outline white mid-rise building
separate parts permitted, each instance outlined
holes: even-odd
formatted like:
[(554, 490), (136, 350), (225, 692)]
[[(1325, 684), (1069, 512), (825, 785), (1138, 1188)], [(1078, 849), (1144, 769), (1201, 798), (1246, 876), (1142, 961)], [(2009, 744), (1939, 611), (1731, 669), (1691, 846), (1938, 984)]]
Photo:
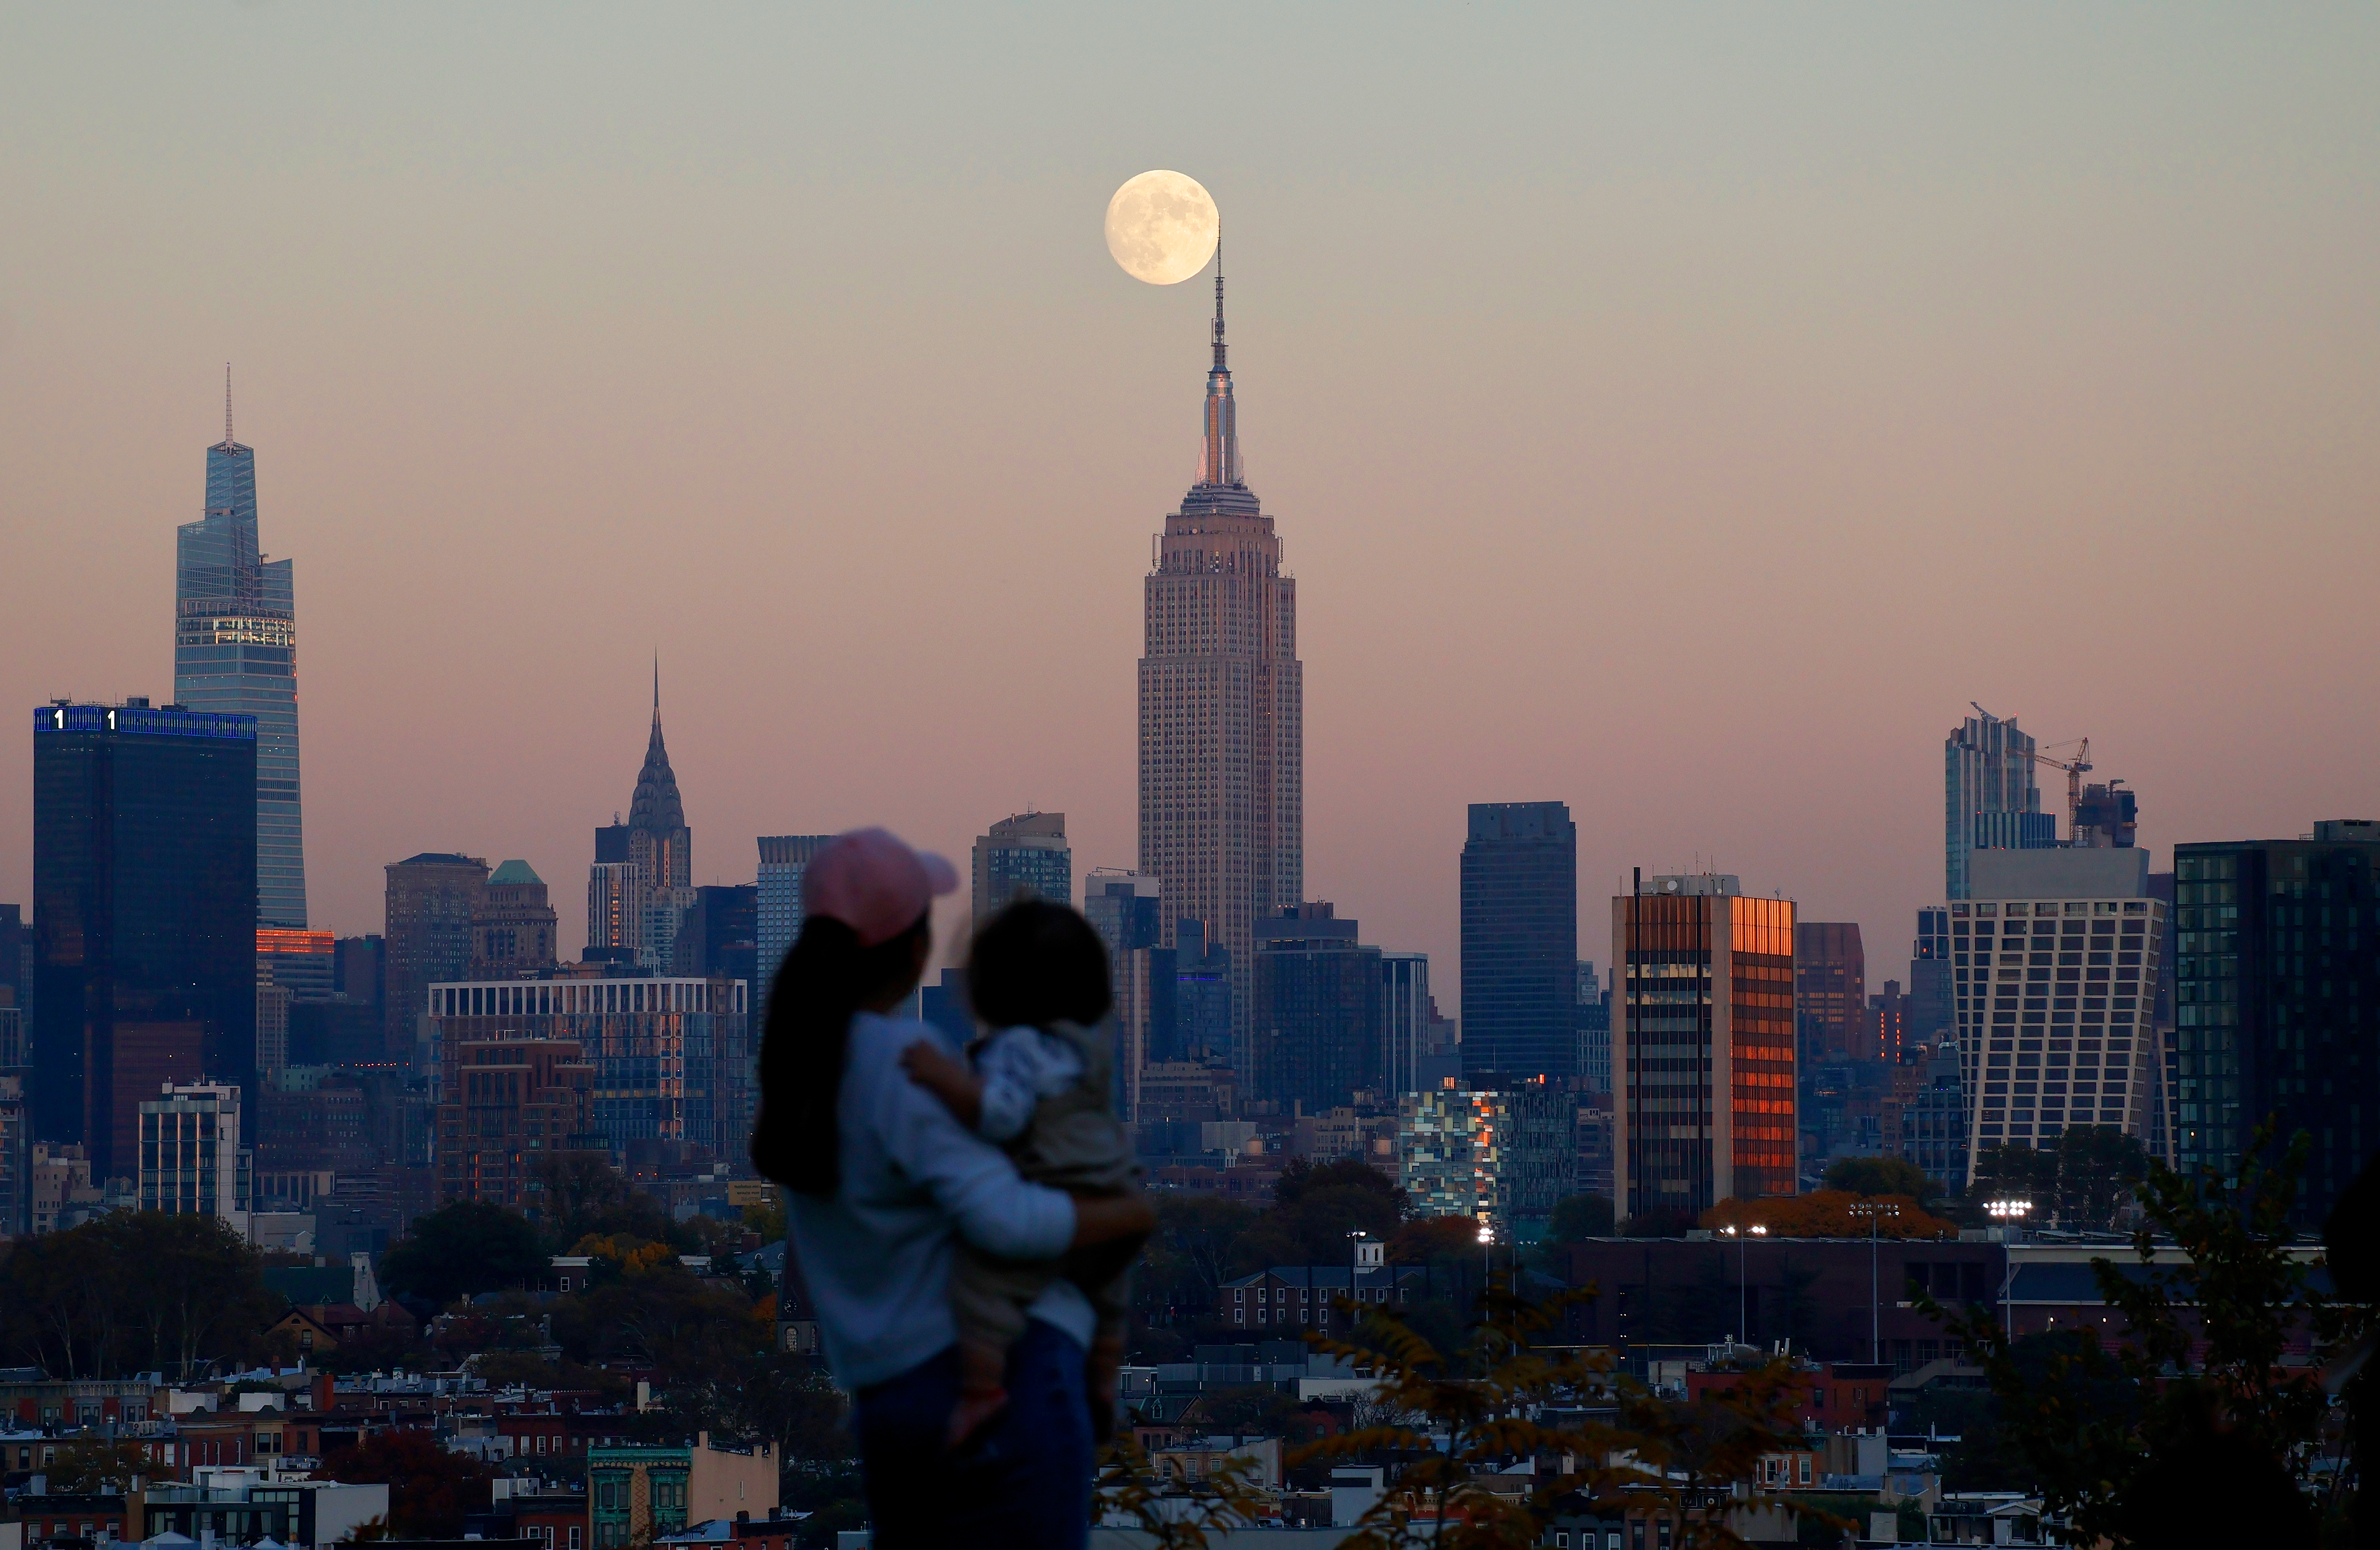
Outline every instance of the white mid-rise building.
[[(2139, 896), (2037, 896), (1949, 902), (1948, 905), (1959, 1047), (1967, 1098), (1969, 1177), (1980, 1151), (2005, 1145), (2051, 1146), (2069, 1125), (2110, 1125), (2146, 1142), (2163, 1096), (2164, 1069), (2154, 1023), (2160, 943), (2168, 925), (2165, 902)], [(2122, 853), (2046, 851), (2021, 854), (2047, 859)]]
[(169, 1214), (200, 1214), (219, 1217), (246, 1238), (249, 1207), (249, 1155), (240, 1147), (241, 1090), (236, 1084), (165, 1084), (159, 1097), (140, 1104), (140, 1208)]

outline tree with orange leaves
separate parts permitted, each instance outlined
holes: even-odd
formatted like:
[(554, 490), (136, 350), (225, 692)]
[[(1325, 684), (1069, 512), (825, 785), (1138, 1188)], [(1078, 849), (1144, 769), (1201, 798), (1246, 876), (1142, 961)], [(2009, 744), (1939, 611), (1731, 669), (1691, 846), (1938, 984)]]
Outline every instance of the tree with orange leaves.
[(1873, 1217), (1876, 1236), (1896, 1239), (1956, 1238), (1956, 1225), (1925, 1213), (1914, 1198), (1904, 1194), (1866, 1196), (1846, 1191), (1822, 1190), (1800, 1196), (1744, 1201), (1730, 1197), (1721, 1201), (1702, 1215), (1699, 1225), (1710, 1229), (1763, 1227), (1769, 1236), (1791, 1238), (1869, 1238), (1871, 1231), (1871, 1216), (1852, 1210), (1856, 1204), (1894, 1205), (1898, 1212)]

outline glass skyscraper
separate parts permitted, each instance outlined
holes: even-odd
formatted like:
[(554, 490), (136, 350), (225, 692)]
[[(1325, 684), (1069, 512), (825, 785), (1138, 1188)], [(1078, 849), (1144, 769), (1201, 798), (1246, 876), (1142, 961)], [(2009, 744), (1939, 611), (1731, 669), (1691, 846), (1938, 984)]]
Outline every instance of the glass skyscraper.
[(2034, 778), (2036, 741), (2018, 729), (2016, 718), (1999, 719), (1980, 709), (1949, 734), (1945, 743), (1946, 895), (1951, 901), (1971, 898), (1970, 857), (1974, 850), (2046, 848), (2056, 844), (2055, 817), (2042, 812), (2040, 795)]
[(1471, 804), (1460, 866), (1463, 1074), (1572, 1077), (1579, 1072), (1576, 974), (1578, 937), (1575, 824), (1563, 802)]
[(139, 1107), (169, 1082), (212, 1081), (256, 1088), (255, 723), (247, 716), (185, 712), (135, 698), (121, 706), (55, 702), (34, 711), (34, 926), (37, 951), (30, 1117), (36, 1140), (87, 1145), (94, 1180), (138, 1176)]
[[(2278, 1120), (2266, 1160), (2304, 1132), (2313, 1144), (2293, 1215), (2302, 1224), (2320, 1224), (2371, 1156), (2380, 1132), (2380, 1064), (2372, 1055), (2380, 1006), (2380, 823), (2330, 819), (2301, 839), (2177, 844), (2178, 1165), (2188, 1174), (2209, 1166), (2228, 1172), (2239, 1168), (2262, 1121)], [(2153, 972), (2136, 951), (2119, 957), (2119, 975)]]
[(232, 436), (227, 381), (225, 438), (207, 450), (205, 506), (202, 519), (177, 527), (176, 699), (192, 711), (252, 716), (256, 721), (257, 917), (259, 925), (302, 929), (308, 923), (301, 810), (292, 561), (265, 562), (260, 551), (254, 453)]

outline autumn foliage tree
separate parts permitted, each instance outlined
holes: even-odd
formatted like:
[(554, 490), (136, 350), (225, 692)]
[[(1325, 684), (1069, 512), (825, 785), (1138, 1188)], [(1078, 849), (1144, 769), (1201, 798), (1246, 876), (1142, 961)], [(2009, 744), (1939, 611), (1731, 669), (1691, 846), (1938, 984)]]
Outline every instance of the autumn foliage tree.
[[(1746, 1201), (1726, 1198), (1702, 1215), (1700, 1225), (1710, 1229), (1764, 1227), (1768, 1235), (1790, 1238), (1865, 1238), (1874, 1235), (1895, 1240), (1956, 1238), (1957, 1225), (1925, 1212), (1917, 1200), (1908, 1195), (1862, 1196), (1843, 1190), (1821, 1190), (1795, 1197)], [(1883, 1205), (1896, 1209), (1873, 1217), (1853, 1207)]]
[[(1604, 1510), (1652, 1516), (1676, 1550), (1749, 1550), (1741, 1528), (1748, 1515), (1775, 1513), (1839, 1533), (1846, 1525), (1796, 1500), (1757, 1489), (1758, 1461), (1798, 1442), (1798, 1374), (1781, 1359), (1746, 1373), (1738, 1384), (1689, 1407), (1671, 1403), (1612, 1367), (1609, 1354), (1539, 1342), (1560, 1327), (1570, 1305), (1593, 1298), (1592, 1290), (1567, 1291), (1541, 1301), (1518, 1295), (1499, 1277), (1458, 1346), (1435, 1342), (1392, 1305), (1365, 1305), (1356, 1333), (1344, 1340), (1309, 1332), (1306, 1343), (1378, 1374), (1373, 1423), (1296, 1448), (1293, 1466), (1396, 1456), (1407, 1460), (1396, 1482), (1342, 1544), (1353, 1550), (1518, 1550), (1542, 1543), (1542, 1520), (1558, 1500), (1577, 1496)], [(1514, 1496), (1501, 1471), (1516, 1459), (1560, 1461), (1536, 1476), (1529, 1495)]]
[(489, 1508), (492, 1471), (477, 1460), (444, 1448), (429, 1432), (410, 1430), (384, 1433), (327, 1456), (316, 1477), (344, 1483), (389, 1484), (391, 1502), (387, 1526), (393, 1538), (456, 1540), (461, 1534), (465, 1514)]

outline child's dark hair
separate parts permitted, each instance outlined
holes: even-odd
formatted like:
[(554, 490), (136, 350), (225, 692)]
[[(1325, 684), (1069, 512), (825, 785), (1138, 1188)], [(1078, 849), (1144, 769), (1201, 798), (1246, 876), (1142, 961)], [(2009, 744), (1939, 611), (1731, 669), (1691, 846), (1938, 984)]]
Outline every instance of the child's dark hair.
[(1008, 906), (979, 929), (973, 939), (967, 968), (968, 992), (977, 1016), (987, 1027), (1045, 1026), (1062, 1020), (1091, 1027), (1106, 1015), (1111, 1002), (1105, 943), (1079, 913), (1066, 906), (1039, 900), (1024, 900)]
[(852, 1017), (859, 1006), (887, 991), (915, 983), (920, 938), (929, 927), (924, 915), (898, 937), (865, 949), (848, 924), (824, 915), (809, 915), (776, 975), (767, 1006), (765, 1034), (759, 1063), (760, 1096), (750, 1143), (750, 1156), (758, 1172), (799, 1193), (820, 1198), (833, 1195), (839, 1181), (838, 1103)]

